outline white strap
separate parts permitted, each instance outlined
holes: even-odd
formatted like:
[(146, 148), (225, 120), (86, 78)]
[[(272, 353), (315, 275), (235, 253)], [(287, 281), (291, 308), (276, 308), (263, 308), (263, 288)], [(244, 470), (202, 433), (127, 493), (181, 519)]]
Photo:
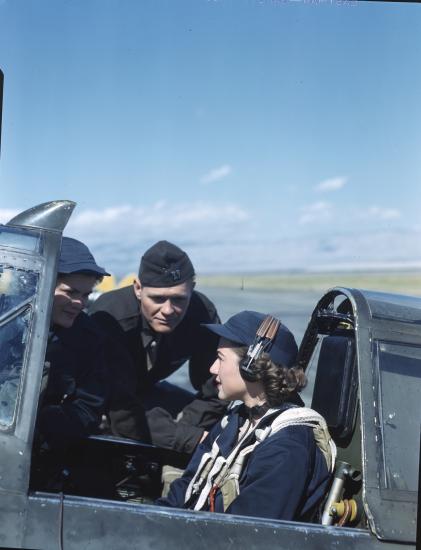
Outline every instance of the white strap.
[[(329, 445), (331, 459), (328, 463), (328, 468), (333, 471), (336, 458), (336, 446), (329, 434), (326, 422), (320, 414), (310, 408), (302, 407), (293, 407), (277, 415), (269, 425), (262, 428), (258, 428), (264, 418), (279, 410), (270, 408), (266, 413), (250, 431), (247, 425), (243, 437), (239, 440), (227, 458), (219, 455), (218, 437), (214, 442), (211, 451), (203, 455), (197, 470), (186, 491), (185, 503), (189, 500), (194, 493), (200, 492), (199, 497), (194, 507), (195, 510), (203, 509), (213, 485), (216, 484), (220, 486), (225, 479), (233, 477), (238, 481), (243, 468), (245, 457), (249, 454), (263, 441), (286, 427), (303, 425), (315, 428), (319, 427), (324, 432)], [(254, 431), (256, 440), (248, 446), (241, 448), (244, 440), (250, 436)], [(228, 418), (224, 417), (226, 419), (225, 426), (228, 422)]]

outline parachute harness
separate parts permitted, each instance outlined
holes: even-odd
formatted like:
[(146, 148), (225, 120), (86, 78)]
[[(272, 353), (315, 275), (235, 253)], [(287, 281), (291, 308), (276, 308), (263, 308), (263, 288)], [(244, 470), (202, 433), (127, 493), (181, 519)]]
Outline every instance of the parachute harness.
[[(259, 428), (259, 425), (264, 418), (278, 412), (276, 408), (269, 409), (257, 425), (253, 426), (250, 420), (246, 420), (243, 426), (243, 434), (227, 458), (220, 455), (218, 440), (221, 434), (216, 438), (210, 451), (203, 455), (196, 472), (189, 484), (185, 497), (185, 507), (196, 499), (193, 510), (202, 510), (208, 505), (210, 511), (215, 511), (215, 501), (216, 493), (220, 490), (222, 494), (224, 512), (240, 493), (239, 481), (244, 465), (246, 457), (262, 442), (282, 429), (291, 426), (308, 426), (312, 428), (316, 443), (325, 458), (328, 470), (333, 473), (336, 457), (336, 446), (330, 435), (324, 418), (318, 413), (310, 408), (300, 407), (293, 407), (275, 416), (272, 422), (263, 428)], [(249, 438), (253, 433), (256, 441), (244, 447), (244, 441)], [(228, 416), (225, 416), (221, 423), (223, 429), (228, 424)]]

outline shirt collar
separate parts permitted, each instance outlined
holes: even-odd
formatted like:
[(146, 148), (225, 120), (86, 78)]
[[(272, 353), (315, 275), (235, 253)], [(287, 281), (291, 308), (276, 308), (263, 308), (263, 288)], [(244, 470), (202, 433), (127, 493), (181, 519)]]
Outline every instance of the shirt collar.
[(157, 345), (160, 340), (161, 336), (152, 329), (149, 324), (146, 320), (142, 314), (141, 316), (141, 322), (140, 326), (142, 343), (145, 348), (149, 346), (154, 341)]

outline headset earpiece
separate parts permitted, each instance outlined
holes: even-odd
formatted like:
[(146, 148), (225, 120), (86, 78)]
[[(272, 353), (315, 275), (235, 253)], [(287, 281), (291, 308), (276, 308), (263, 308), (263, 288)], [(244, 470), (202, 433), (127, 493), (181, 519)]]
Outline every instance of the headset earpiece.
[(240, 374), (242, 378), (246, 381), (250, 382), (254, 382), (257, 381), (258, 377), (255, 371), (254, 364), (255, 366), (255, 360), (250, 360), (248, 353), (246, 357), (246, 358), (241, 361), (240, 366)]
[(272, 345), (281, 324), (279, 320), (269, 315), (267, 315), (260, 325), (256, 333), (255, 339), (253, 344), (249, 346), (246, 357), (240, 362), (240, 374), (245, 381), (252, 382), (257, 381), (259, 377), (255, 367), (256, 360), (265, 352), (269, 351)]

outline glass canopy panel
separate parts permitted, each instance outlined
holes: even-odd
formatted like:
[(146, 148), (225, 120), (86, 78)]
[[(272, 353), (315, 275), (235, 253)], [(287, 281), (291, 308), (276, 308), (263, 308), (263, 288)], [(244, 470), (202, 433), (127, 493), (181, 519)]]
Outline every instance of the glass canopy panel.
[(0, 225), (0, 247), (4, 247), (18, 249), (21, 251), (32, 252), (38, 252), (40, 249), (40, 236), (33, 231), (24, 229), (13, 228)]
[(36, 292), (38, 280), (38, 273), (28, 270), (18, 269), (5, 265), (0, 265), (0, 428), (8, 428), (13, 424), (25, 362), (25, 352), (29, 334), (34, 298)]

